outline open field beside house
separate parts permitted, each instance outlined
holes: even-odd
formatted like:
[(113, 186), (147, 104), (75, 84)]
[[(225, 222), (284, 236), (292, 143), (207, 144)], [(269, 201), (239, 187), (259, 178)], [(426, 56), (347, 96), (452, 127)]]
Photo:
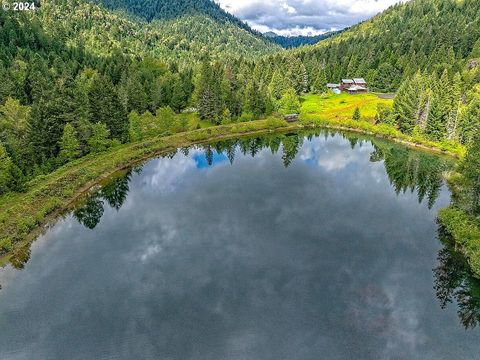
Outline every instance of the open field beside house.
[[(410, 135), (403, 133), (396, 127), (385, 123), (375, 124), (375, 116), (377, 112), (377, 108), (379, 104), (389, 107), (393, 107), (393, 98), (392, 94), (369, 93), (355, 94), (349, 94), (345, 93), (337, 94), (329, 93), (331, 94), (307, 94), (302, 97), (300, 119), (301, 123), (307, 127), (327, 127), (346, 130), (354, 130), (381, 137), (410, 146), (433, 150), (439, 150), (461, 159), (465, 153), (465, 147), (456, 142), (445, 139), (439, 142), (435, 142), (430, 140), (421, 134), (414, 134)], [(357, 106), (360, 112), (360, 120), (353, 120), (353, 114)]]
[(338, 95), (333, 93), (325, 94), (308, 94), (302, 97), (302, 105), (301, 114), (303, 119), (318, 118), (333, 120), (351, 120), (354, 112), (357, 107), (360, 109), (361, 119), (366, 121), (373, 122), (375, 116), (377, 111), (377, 106), (380, 104), (391, 107), (393, 106), (393, 98), (390, 93), (385, 96), (385, 94), (369, 93), (356, 94), (352, 95), (344, 92)]

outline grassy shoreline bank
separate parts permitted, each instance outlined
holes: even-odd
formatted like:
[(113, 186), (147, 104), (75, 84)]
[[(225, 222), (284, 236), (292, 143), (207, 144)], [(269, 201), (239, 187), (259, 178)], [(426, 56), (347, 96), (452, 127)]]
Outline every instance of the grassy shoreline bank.
[(391, 127), (377, 126), (365, 121), (358, 122), (333, 120), (310, 119), (304, 119), (297, 123), (288, 123), (281, 120), (262, 120), (211, 127), (177, 134), (165, 137), (158, 137), (135, 143), (126, 144), (112, 149), (104, 153), (84, 157), (68, 164), (49, 175), (39, 177), (28, 183), (28, 190), (23, 193), (10, 193), (0, 197), (0, 266), (4, 265), (16, 252), (29, 244), (71, 205), (73, 201), (96, 185), (116, 172), (152, 158), (175, 150), (180, 147), (217, 141), (218, 140), (270, 133), (326, 128), (334, 130), (356, 132), (396, 142), (413, 148), (456, 157), (462, 157), (462, 151), (450, 151), (435, 143), (424, 143), (406, 135), (399, 136), (399, 131)]

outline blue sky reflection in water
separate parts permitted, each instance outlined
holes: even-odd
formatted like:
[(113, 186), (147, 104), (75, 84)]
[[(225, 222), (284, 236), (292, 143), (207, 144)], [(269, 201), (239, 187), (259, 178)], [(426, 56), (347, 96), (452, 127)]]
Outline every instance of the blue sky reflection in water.
[[(76, 213), (93, 230), (81, 225), (73, 215), (68, 215), (32, 245), (31, 257), (22, 271), (10, 267), (0, 270), (0, 359), (135, 359), (473, 359), (480, 351), (479, 328), (464, 330), (455, 302), (442, 310), (434, 289), (435, 279), (432, 269), (438, 267), (437, 255), (442, 246), (437, 238), (436, 211), (450, 202), (448, 189), (436, 179), (431, 167), (434, 157), (418, 158), (418, 153), (383, 143), (375, 148), (370, 141), (355, 144), (355, 138), (322, 136), (300, 142), (288, 138), (285, 148), (299, 148), (296, 156), (259, 148), (260, 139), (237, 145), (232, 166), (232, 149), (220, 155), (213, 150), (191, 149), (187, 157), (182, 153), (148, 162), (139, 173), (132, 172), (127, 180), (91, 203), (90, 210)], [(404, 184), (418, 185), (414, 191), (401, 191)], [(274, 149), (279, 146), (278, 140), (271, 140)], [(425, 195), (420, 203), (419, 192)]]

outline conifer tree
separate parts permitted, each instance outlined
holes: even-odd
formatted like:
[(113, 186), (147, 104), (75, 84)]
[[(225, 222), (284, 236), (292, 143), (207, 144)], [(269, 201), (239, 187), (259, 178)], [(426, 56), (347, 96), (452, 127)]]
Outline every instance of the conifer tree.
[(447, 121), (446, 132), (447, 139), (452, 140), (457, 140), (459, 135), (459, 127), (461, 102), (461, 77), (459, 73), (456, 73), (453, 79), (451, 84), (451, 88), (449, 96), (449, 105), (450, 109), (448, 115)]
[(115, 138), (121, 141), (126, 141), (128, 138), (128, 120), (125, 110), (115, 89), (111, 81), (104, 76), (100, 76), (97, 80), (93, 82), (88, 94), (89, 100), (89, 118), (92, 123), (100, 122), (106, 125), (112, 138)]
[(196, 96), (198, 111), (201, 118), (207, 120), (211, 121), (217, 124), (221, 122), (221, 117), (223, 113), (223, 103), (221, 94), (223, 75), (223, 71), (219, 63), (212, 65), (208, 59), (202, 63), (196, 85)]
[(279, 101), (279, 109), (280, 113), (284, 115), (289, 114), (299, 113), (301, 105), (295, 90), (296, 89), (290, 88), (283, 95)]
[(110, 132), (106, 125), (102, 123), (98, 122), (99, 123), (94, 124), (92, 128), (92, 134), (88, 141), (90, 152), (97, 153), (105, 151), (110, 145), (111, 141), (109, 140)]
[(6, 149), (0, 141), (0, 194), (5, 193), (10, 190), (10, 187), (13, 180), (11, 170), (12, 162), (6, 151)]
[(269, 87), (270, 94), (275, 98), (273, 99), (279, 100), (283, 95), (289, 88), (289, 86), (288, 81), (287, 81), (285, 76), (284, 76), (279, 68), (277, 68), (274, 72)]
[(460, 137), (460, 141), (464, 144), (469, 144), (473, 141), (475, 134), (480, 133), (480, 86), (479, 89), (473, 91), (470, 99), (468, 105), (464, 107), (462, 112), (460, 116), (460, 131), (459, 129)]
[(178, 113), (186, 106), (186, 101), (185, 96), (186, 96), (181, 79), (179, 78), (181, 77), (176, 77), (174, 83), (172, 93), (172, 97), (170, 103), (173, 110)]
[(75, 101), (73, 89), (73, 81), (69, 78), (63, 78), (58, 80), (55, 87), (49, 91), (44, 93), (42, 99), (34, 102), (31, 115), (28, 120), (28, 136), (33, 156), (39, 165), (47, 159), (56, 157), (59, 152), (59, 145), (65, 124), (73, 122), (75, 118)]
[(432, 100), (426, 129), (426, 133), (429, 138), (435, 141), (439, 141), (446, 136), (448, 118), (451, 108), (450, 96), (452, 89), (447, 70), (445, 70), (438, 82), (434, 84)]
[(126, 102), (126, 111), (129, 112), (133, 110), (142, 113), (147, 110), (148, 104), (148, 97), (145, 89), (142, 83), (142, 80), (137, 72), (133, 71), (134, 72), (128, 75), (128, 79), (123, 86), (123, 91), (125, 92)]
[(469, 211), (478, 216), (480, 215), (480, 133), (476, 132), (474, 136), (466, 155), (460, 167), (460, 169), (470, 194), (468, 197), (471, 203)]
[(358, 107), (356, 107), (352, 116), (352, 119), (356, 121), (359, 121), (361, 119), (361, 115), (360, 110)]
[(143, 139), (143, 135), (141, 129), (140, 121), (140, 117), (138, 113), (134, 111), (129, 114), (128, 120), (129, 118), (129, 137), (130, 141), (134, 142), (139, 141)]
[(255, 79), (251, 79), (247, 85), (245, 89), (244, 102), (243, 111), (246, 113), (251, 114), (257, 117), (265, 113), (266, 109), (266, 99), (267, 95), (263, 88), (261, 88)]
[(63, 135), (60, 142), (60, 151), (59, 158), (62, 163), (66, 163), (70, 161), (79, 157), (81, 153), (80, 148), (80, 144), (77, 138), (76, 132), (74, 128), (71, 124), (66, 124), (64, 128)]
[(311, 91), (315, 93), (320, 93), (325, 92), (326, 88), (327, 81), (325, 72), (324, 68), (321, 68), (317, 70), (317, 74), (313, 78), (313, 80), (311, 86)]
[(401, 85), (395, 98), (394, 105), (394, 116), (401, 131), (405, 133), (410, 134), (415, 126), (419, 123), (419, 117), (421, 112), (423, 91), (425, 91), (424, 84), (421, 73), (417, 72), (412, 79), (405, 80)]

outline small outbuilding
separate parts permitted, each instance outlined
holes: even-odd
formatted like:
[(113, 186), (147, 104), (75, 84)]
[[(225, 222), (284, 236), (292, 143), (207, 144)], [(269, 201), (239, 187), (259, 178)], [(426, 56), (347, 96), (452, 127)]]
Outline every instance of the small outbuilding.
[(328, 83), (327, 86), (327, 88), (331, 91), (336, 94), (340, 94), (341, 92), (340, 88), (340, 84), (332, 83)]
[(284, 120), (286, 120), (288, 122), (295, 122), (299, 120), (299, 114), (288, 114), (284, 116)]
[(340, 84), (332, 83), (328, 83), (327, 86), (327, 88), (331, 89), (335, 89), (340, 87)]

